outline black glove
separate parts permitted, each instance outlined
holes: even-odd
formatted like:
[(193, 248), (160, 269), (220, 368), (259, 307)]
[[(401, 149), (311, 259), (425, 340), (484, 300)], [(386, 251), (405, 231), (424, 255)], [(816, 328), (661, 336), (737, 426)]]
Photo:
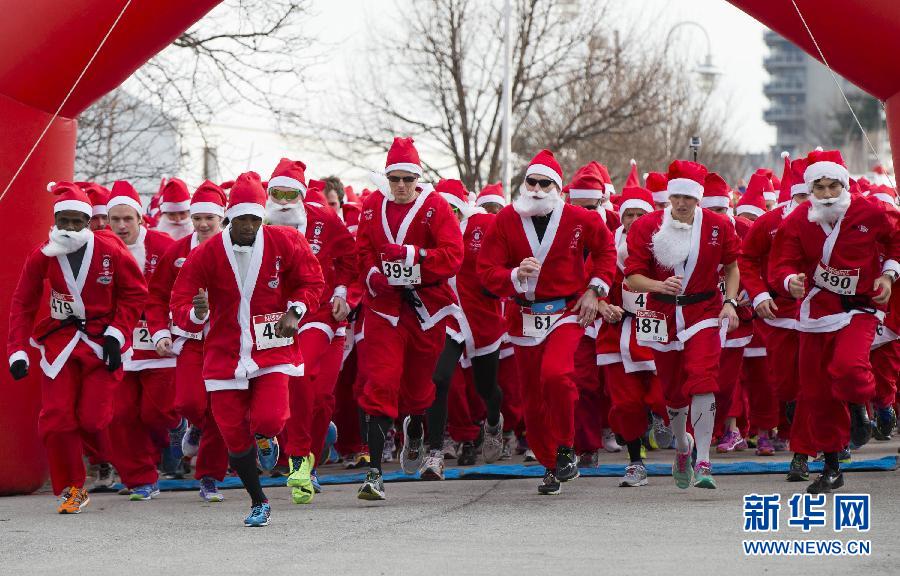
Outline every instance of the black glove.
[(103, 348), (103, 361), (106, 363), (108, 371), (113, 372), (122, 366), (121, 358), (121, 350), (119, 341), (115, 337), (107, 335), (104, 339)]
[(24, 360), (21, 359), (14, 361), (9, 370), (15, 381), (16, 380), (20, 380), (26, 377), (28, 373), (28, 363)]

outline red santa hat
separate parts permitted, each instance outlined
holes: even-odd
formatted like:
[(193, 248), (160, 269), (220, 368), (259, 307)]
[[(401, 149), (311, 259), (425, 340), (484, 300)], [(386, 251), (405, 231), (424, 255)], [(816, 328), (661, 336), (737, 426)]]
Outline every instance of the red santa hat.
[(667, 175), (659, 172), (650, 172), (645, 177), (645, 181), (646, 187), (652, 192), (654, 203), (663, 203), (668, 202), (668, 190), (667, 192), (668, 179)]
[(845, 163), (839, 151), (835, 150), (826, 151), (822, 150), (812, 150), (807, 157), (807, 166), (805, 170), (803, 180), (810, 191), (814, 182), (822, 178), (828, 178), (840, 181), (845, 189), (850, 189), (850, 176)]
[(161, 212), (165, 213), (170, 212), (181, 212), (190, 209), (190, 194), (186, 184), (181, 180), (177, 178), (171, 178), (166, 184), (162, 191), (160, 207)]
[(211, 214), (224, 217), (227, 200), (225, 192), (220, 186), (209, 180), (206, 180), (197, 188), (190, 202), (189, 210), (191, 215), (200, 214)]
[(76, 211), (85, 214), (89, 218), (93, 216), (93, 211), (90, 199), (85, 191), (77, 185), (71, 182), (62, 181), (64, 182), (50, 182), (47, 187), (48, 191), (56, 196), (54, 203), (54, 214), (64, 211)]
[(489, 184), (483, 187), (476, 199), (475, 205), (479, 207), (487, 203), (494, 203), (506, 206), (506, 202), (501, 181), (493, 184)]
[(871, 197), (878, 199), (891, 205), (897, 207), (897, 196), (895, 188), (885, 185), (874, 185), (871, 190)]
[(234, 180), (226, 180), (228, 181), (223, 181), (220, 185), (220, 187), (224, 190), (230, 190), (233, 186), (235, 182)]
[(764, 174), (754, 173), (751, 177), (745, 192), (738, 203), (735, 211), (738, 216), (745, 213), (753, 214), (759, 217), (766, 211), (766, 202), (765, 193), (766, 183), (769, 181)]
[(569, 199), (584, 199), (599, 200), (611, 194), (607, 191), (600, 164), (594, 160), (578, 169), (567, 187)]
[(409, 137), (405, 138), (395, 137), (387, 155), (386, 163), (384, 173), (387, 174), (393, 171), (402, 170), (421, 176), (423, 173), (418, 153), (414, 145), (414, 140)]
[(765, 184), (762, 191), (764, 199), (768, 202), (770, 201), (775, 202), (777, 199), (777, 195), (775, 192), (775, 187), (773, 181), (773, 172), (771, 169), (763, 168), (758, 168), (754, 174), (762, 175), (765, 179)]
[[(434, 190), (452, 206), (456, 208), (462, 213), (464, 217), (469, 217), (476, 211), (476, 207), (468, 202), (469, 194), (464, 185), (460, 180), (452, 179), (442, 179), (434, 186)], [(483, 212), (479, 208), (477, 212)]]
[(561, 167), (550, 150), (543, 149), (534, 156), (527, 169), (525, 176), (536, 175), (544, 176), (554, 181), (561, 191), (563, 184), (563, 172)]
[(702, 199), (704, 191), (704, 183), (707, 172), (706, 167), (699, 163), (690, 161), (676, 160), (669, 165), (667, 177), (668, 177), (667, 188), (668, 195), (682, 195), (696, 198), (698, 201)]
[(93, 216), (103, 215), (107, 215), (107, 203), (110, 195), (110, 191), (104, 187), (94, 182), (75, 182), (87, 195), (91, 203)]
[(623, 187), (641, 187), (636, 161), (635, 159), (630, 159), (630, 171), (625, 183)]
[(654, 199), (652, 193), (648, 189), (641, 187), (626, 186), (619, 197), (621, 200), (619, 207), (619, 213), (622, 214), (628, 209), (635, 208), (643, 210), (649, 213), (654, 211)]
[(252, 215), (261, 218), (265, 218), (265, 205), (267, 201), (267, 194), (257, 173), (251, 171), (239, 175), (230, 190), (226, 215), (230, 220), (243, 215)]
[(604, 189), (607, 197), (609, 197), (615, 194), (616, 190), (613, 184), (606, 166), (596, 161), (592, 161), (591, 164), (595, 165), (596, 168), (599, 172), (604, 185)]
[(359, 205), (354, 203), (346, 203), (341, 206), (344, 221), (351, 233), (355, 232), (355, 229), (359, 222), (361, 213), (361, 209)]
[(352, 186), (348, 185), (344, 187), (344, 203), (359, 203), (359, 198), (356, 194)]
[(325, 182), (321, 180), (309, 179), (308, 186), (304, 198), (304, 202), (315, 204), (322, 206), (327, 206), (327, 200), (324, 194), (324, 190), (326, 186)]
[(281, 187), (295, 189), (299, 189), (302, 194), (306, 192), (307, 186), (305, 176), (306, 165), (302, 161), (285, 158), (281, 159), (273, 171), (269, 180), (265, 187), (266, 190), (275, 187)]
[(140, 215), (143, 211), (141, 200), (137, 192), (129, 182), (124, 180), (119, 180), (114, 182), (111, 191), (110, 197), (107, 203), (107, 209), (111, 209), (116, 206), (121, 205), (131, 206)]
[(703, 195), (699, 205), (703, 208), (729, 208), (731, 204), (730, 188), (723, 178), (718, 174), (714, 172), (710, 172), (705, 177)]

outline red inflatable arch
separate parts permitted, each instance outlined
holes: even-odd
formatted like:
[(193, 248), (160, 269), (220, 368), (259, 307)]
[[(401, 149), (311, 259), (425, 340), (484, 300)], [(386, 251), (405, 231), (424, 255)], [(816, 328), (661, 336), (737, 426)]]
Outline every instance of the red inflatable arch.
[[(133, 0), (40, 144), (0, 204), (0, 228), (4, 250), (4, 264), (0, 269), (0, 337), (6, 346), (10, 298), (27, 255), (45, 236), (52, 222), (51, 197), (45, 190), (49, 180), (71, 180), (74, 172), (76, 116), (102, 96), (122, 83), (129, 75), (215, 6), (221, 0)], [(0, 190), (4, 189), (120, 13), (126, 0), (85, 0), (75, 3), (61, 3), (57, 0), (0, 0), (0, 36), (5, 42), (0, 54), (0, 155)], [(47, 475), (44, 451), (37, 436), (37, 417), (40, 401), (38, 358), (31, 353), (31, 377), (14, 382), (4, 366), (0, 370), (2, 397), (0, 404), (0, 494), (31, 493), (42, 485)]]

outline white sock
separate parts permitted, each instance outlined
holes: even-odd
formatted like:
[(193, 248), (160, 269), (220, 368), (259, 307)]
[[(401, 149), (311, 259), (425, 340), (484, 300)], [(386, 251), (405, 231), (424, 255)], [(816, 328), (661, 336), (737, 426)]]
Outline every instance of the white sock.
[(697, 450), (697, 462), (709, 461), (709, 456), (710, 444), (713, 432), (716, 410), (716, 403), (714, 394), (708, 393), (692, 396), (691, 411), (690, 409), (692, 425), (694, 431), (695, 443)]
[(689, 448), (686, 432), (686, 428), (688, 412), (688, 406), (681, 408), (675, 408), (667, 407), (670, 425), (672, 431), (676, 442), (676, 450), (679, 452), (686, 452)]

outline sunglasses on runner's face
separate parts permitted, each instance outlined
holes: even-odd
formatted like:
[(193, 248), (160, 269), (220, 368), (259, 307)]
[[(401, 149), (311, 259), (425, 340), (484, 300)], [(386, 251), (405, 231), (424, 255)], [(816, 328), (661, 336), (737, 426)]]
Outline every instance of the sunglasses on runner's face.
[(529, 186), (539, 186), (542, 188), (547, 188), (555, 182), (549, 179), (542, 179), (540, 180), (529, 177), (528, 176), (525, 180)]
[(272, 189), (268, 192), (274, 199), (279, 200), (293, 200), (298, 198), (301, 193), (299, 189)]
[(407, 176), (403, 177), (397, 176), (386, 176), (390, 182), (397, 183), (401, 181), (408, 184), (415, 182), (419, 178), (416, 176)]
[(453, 211), (454, 215), (456, 215), (460, 213), (460, 209), (458, 207), (454, 206), (451, 205), (451, 210)]

